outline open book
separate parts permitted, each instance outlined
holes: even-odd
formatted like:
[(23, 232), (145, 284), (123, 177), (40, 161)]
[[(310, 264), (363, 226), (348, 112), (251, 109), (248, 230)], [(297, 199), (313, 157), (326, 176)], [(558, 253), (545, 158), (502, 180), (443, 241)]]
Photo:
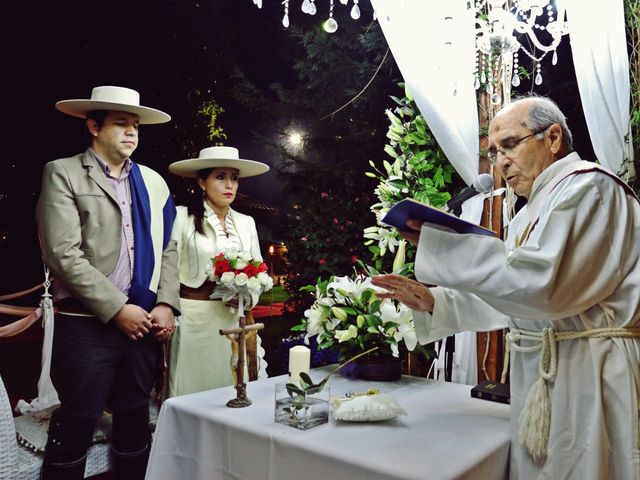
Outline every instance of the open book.
[(399, 230), (407, 230), (406, 221), (411, 218), (419, 219), (430, 224), (435, 228), (441, 228), (445, 230), (468, 234), (474, 234), (496, 236), (496, 233), (490, 230), (461, 219), (442, 210), (427, 205), (412, 199), (404, 199), (393, 206), (387, 213), (381, 221), (386, 224), (395, 227)]

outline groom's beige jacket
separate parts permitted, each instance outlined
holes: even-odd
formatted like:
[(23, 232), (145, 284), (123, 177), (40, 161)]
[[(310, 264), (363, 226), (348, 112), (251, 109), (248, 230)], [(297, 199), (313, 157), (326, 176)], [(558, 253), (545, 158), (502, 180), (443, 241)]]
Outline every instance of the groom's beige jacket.
[[(127, 297), (106, 278), (113, 270), (117, 262), (120, 249), (122, 222), (121, 215), (114, 192), (98, 162), (88, 149), (82, 154), (49, 162), (44, 166), (42, 189), (37, 208), (36, 215), (43, 257), (57, 281), (62, 283), (72, 296), (104, 322), (108, 322), (127, 302)], [(161, 267), (157, 291), (158, 296), (157, 303), (166, 303), (179, 312), (177, 252), (174, 242), (170, 242), (162, 253)], [(168, 188), (161, 176), (149, 168), (139, 165), (145, 177), (150, 178), (154, 188), (165, 189), (168, 196)]]

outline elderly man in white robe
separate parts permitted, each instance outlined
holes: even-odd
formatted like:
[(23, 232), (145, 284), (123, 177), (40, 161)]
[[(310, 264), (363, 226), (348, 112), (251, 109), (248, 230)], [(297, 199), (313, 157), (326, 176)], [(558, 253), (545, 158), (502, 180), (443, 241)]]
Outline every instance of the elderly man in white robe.
[(490, 125), (488, 155), (508, 185), (529, 201), (512, 220), (506, 241), (484, 236), (448, 233), (410, 219), (402, 235), (417, 245), (416, 276), (421, 283), (396, 275), (374, 276), (374, 283), (388, 290), (383, 297), (396, 298), (414, 309), (416, 328), (420, 343), (427, 343), (464, 330), (486, 331), (508, 327), (511, 347), (511, 414), (512, 420), (511, 479), (640, 479), (639, 422), (640, 384), (640, 204), (633, 192), (618, 178), (595, 163), (583, 161), (572, 149), (572, 139), (563, 114), (552, 101), (537, 96), (514, 101), (498, 113)]

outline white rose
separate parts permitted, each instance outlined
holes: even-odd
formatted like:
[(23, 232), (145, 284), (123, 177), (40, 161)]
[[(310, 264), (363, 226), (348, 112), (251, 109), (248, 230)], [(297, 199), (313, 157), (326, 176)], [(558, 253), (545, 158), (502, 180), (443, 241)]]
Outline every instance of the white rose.
[(221, 275), (221, 279), (220, 280), (223, 286), (229, 287), (229, 286), (233, 285), (235, 277), (235, 273), (230, 271), (229, 272), (225, 272)]
[(272, 278), (265, 272), (259, 272), (256, 278), (260, 281), (261, 285), (267, 285), (268, 281)]
[(247, 286), (250, 292), (258, 294), (261, 293), (262, 287), (260, 281), (255, 277), (250, 277), (247, 282)]
[(246, 251), (240, 251), (237, 256), (238, 258), (239, 259), (245, 262), (248, 262), (252, 260), (252, 257), (250, 253)]
[(237, 257), (238, 259), (238, 250), (234, 248), (228, 248), (224, 253), (225, 258), (229, 260), (235, 260)]
[(246, 285), (249, 279), (249, 278), (244, 272), (238, 274), (235, 278), (235, 284), (240, 287)]
[(271, 290), (273, 287), (273, 279), (269, 276), (267, 276), (267, 278), (266, 282), (263, 287), (265, 291)]
[(236, 261), (235, 268), (239, 269), (240, 270), (244, 269), (248, 264), (249, 263), (239, 258)]

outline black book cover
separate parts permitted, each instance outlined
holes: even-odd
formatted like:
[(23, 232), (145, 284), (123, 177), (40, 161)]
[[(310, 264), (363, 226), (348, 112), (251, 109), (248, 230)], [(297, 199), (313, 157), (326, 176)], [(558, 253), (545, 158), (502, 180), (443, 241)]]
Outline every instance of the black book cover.
[(471, 396), (476, 398), (508, 404), (510, 403), (510, 385), (497, 382), (484, 381), (471, 389)]
[(399, 230), (407, 230), (406, 223), (408, 219), (413, 218), (419, 219), (429, 223), (438, 225), (448, 230), (464, 234), (468, 233), (493, 236), (497, 235), (493, 231), (459, 218), (442, 210), (435, 208), (412, 199), (407, 198), (397, 203), (390, 209), (382, 220), (385, 224), (396, 227)]

